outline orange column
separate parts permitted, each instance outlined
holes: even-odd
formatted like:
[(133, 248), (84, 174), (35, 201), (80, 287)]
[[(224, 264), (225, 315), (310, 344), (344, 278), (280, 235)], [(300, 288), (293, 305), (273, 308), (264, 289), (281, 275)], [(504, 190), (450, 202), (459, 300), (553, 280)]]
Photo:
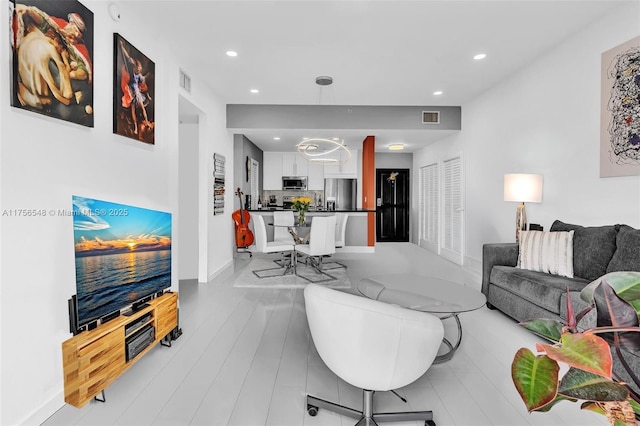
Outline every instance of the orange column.
[[(362, 157), (362, 187), (363, 196), (362, 203), (363, 209), (372, 210), (376, 210), (375, 187), (375, 136), (367, 136), (363, 142)], [(368, 246), (375, 246), (376, 232), (375, 234), (376, 224), (376, 213), (371, 211), (368, 215), (367, 236)]]

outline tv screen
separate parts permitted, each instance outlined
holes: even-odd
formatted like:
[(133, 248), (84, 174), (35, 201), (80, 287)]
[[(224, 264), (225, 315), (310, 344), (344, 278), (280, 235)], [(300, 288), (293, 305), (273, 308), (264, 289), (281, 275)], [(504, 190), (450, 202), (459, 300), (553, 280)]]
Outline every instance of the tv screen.
[(75, 256), (78, 327), (82, 327), (88, 323), (132, 305), (136, 302), (171, 286), (171, 259), (172, 219), (169, 213), (76, 196), (72, 196)]

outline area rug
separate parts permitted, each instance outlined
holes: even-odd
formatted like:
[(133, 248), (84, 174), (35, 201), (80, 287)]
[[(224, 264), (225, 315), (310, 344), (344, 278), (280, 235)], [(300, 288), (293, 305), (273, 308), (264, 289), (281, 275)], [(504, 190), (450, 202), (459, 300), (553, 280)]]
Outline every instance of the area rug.
[[(282, 275), (283, 269), (279, 268), (272, 258), (254, 256), (235, 280), (233, 286), (238, 287), (269, 288), (303, 288), (311, 282), (315, 282), (319, 284), (332, 288), (351, 288), (351, 283), (349, 279), (345, 268), (338, 268), (333, 265), (328, 265), (331, 269), (326, 270), (325, 274), (318, 274), (313, 268), (309, 267), (302, 263), (298, 263), (297, 268), (297, 275), (291, 274)], [(252, 272), (268, 268), (277, 268), (271, 271), (264, 271), (259, 274), (266, 277), (261, 279)]]

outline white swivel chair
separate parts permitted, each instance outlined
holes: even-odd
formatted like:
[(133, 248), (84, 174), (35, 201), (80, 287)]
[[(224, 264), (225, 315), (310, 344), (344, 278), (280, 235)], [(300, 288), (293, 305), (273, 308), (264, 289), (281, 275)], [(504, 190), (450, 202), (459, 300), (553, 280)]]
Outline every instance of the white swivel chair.
[(288, 230), (285, 226), (294, 226), (294, 215), (292, 210), (287, 210), (283, 211), (273, 211), (274, 225), (274, 241), (288, 243), (293, 243), (293, 239)]
[(276, 253), (280, 252), (282, 255), (281, 259), (282, 261), (281, 267), (273, 268), (267, 268), (253, 271), (254, 274), (260, 278), (267, 278), (275, 275), (260, 274), (264, 272), (278, 270), (282, 270), (282, 275), (286, 274), (288, 265), (284, 261), (285, 252), (290, 254), (294, 249), (294, 245), (291, 243), (275, 242), (267, 242), (267, 236), (266, 227), (264, 222), (264, 218), (260, 215), (254, 215), (254, 246), (252, 251), (264, 253)]
[(321, 407), (359, 420), (358, 425), (375, 425), (379, 422), (390, 421), (425, 421), (425, 425), (434, 425), (432, 411), (373, 413), (373, 394), (377, 391), (388, 391), (404, 387), (421, 377), (433, 363), (445, 333), (441, 320), (432, 315), (309, 283), (304, 290), (306, 313), (312, 338), (319, 355), (329, 369), (344, 381), (363, 390), (363, 406), (361, 411), (330, 402), (307, 394), (306, 407), (309, 414), (314, 417)]
[(323, 257), (335, 253), (335, 238), (336, 216), (318, 216), (313, 218), (309, 238), (309, 244), (299, 244), (295, 246), (296, 252), (306, 255), (306, 263), (311, 265), (318, 273), (328, 276), (330, 280), (335, 278), (323, 272), (322, 271), (322, 261)]

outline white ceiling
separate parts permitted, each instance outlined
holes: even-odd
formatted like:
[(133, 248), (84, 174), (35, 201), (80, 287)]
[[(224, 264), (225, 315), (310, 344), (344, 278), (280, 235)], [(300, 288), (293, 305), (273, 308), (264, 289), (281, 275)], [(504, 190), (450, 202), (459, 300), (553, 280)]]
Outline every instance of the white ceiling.
[[(152, 22), (157, 31), (153, 37), (167, 46), (183, 65), (183, 70), (194, 79), (207, 82), (226, 104), (358, 105), (388, 105), (461, 106), (527, 65), (565, 39), (624, 1), (596, 0), (424, 1), (357, 0), (327, 1), (298, 0), (280, 1), (151, 1), (129, 0), (126, 13), (134, 13), (137, 19)], [(301, 131), (245, 131), (245, 135), (264, 150), (284, 150), (304, 137), (335, 136), (358, 142), (370, 133), (364, 131), (323, 134)], [(410, 152), (451, 133), (428, 131), (401, 132), (375, 130), (378, 151), (391, 142), (405, 142)], [(326, 87), (316, 86), (315, 78), (321, 75), (333, 76), (334, 84)], [(475, 62), (472, 57), (481, 52), (488, 54), (485, 60)], [(237, 50), (238, 56), (232, 59), (224, 53), (228, 50)], [(439, 96), (432, 95), (437, 89), (444, 92)], [(258, 94), (249, 93), (252, 88), (260, 90)], [(283, 138), (278, 142), (273, 140), (274, 135)]]

